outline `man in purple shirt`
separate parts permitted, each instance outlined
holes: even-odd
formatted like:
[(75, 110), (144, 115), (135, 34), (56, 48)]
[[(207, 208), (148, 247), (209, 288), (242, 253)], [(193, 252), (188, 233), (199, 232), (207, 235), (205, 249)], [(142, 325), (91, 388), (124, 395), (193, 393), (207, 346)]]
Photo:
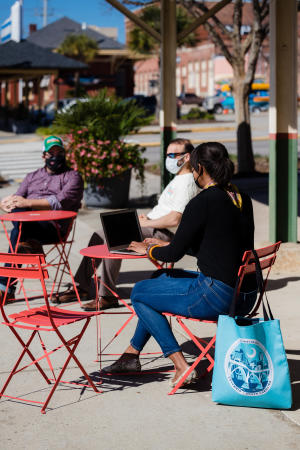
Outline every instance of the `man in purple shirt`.
[[(31, 210), (62, 210), (77, 211), (80, 207), (83, 194), (83, 182), (79, 173), (68, 168), (66, 164), (65, 152), (62, 140), (58, 137), (54, 136), (50, 136), (44, 140), (43, 154), (43, 158), (46, 162), (44, 167), (28, 174), (23, 181), (15, 194), (4, 198), (0, 203), (0, 207), (7, 212), (13, 212)], [(41, 244), (49, 244), (58, 241), (58, 235), (56, 227), (52, 222), (24, 222), (22, 228), (21, 241), (17, 251), (30, 252), (41, 252), (42, 248)], [(19, 231), (19, 222), (13, 222), (13, 228), (10, 235), (11, 244), (14, 250), (16, 245)], [(63, 237), (68, 228), (68, 221), (65, 220), (58, 223), (61, 236)], [(0, 301), (6, 287), (7, 281), (6, 277), (0, 277)], [(8, 293), (8, 299), (14, 299), (14, 288), (10, 287)]]

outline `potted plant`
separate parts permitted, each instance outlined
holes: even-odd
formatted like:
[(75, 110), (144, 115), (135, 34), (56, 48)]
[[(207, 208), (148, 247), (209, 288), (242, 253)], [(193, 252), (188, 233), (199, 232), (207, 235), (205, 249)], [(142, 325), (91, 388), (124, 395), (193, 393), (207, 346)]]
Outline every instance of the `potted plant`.
[(146, 149), (137, 144), (126, 143), (125, 137), (132, 132), (138, 130), (141, 126), (149, 123), (151, 118), (145, 116), (145, 111), (133, 101), (129, 101), (108, 95), (107, 89), (102, 89), (96, 97), (86, 97), (78, 100), (75, 105), (57, 114), (54, 123), (54, 131), (66, 134), (66, 147), (67, 159), (71, 167), (77, 170), (83, 176), (85, 183), (85, 202), (87, 206), (106, 207), (121, 207), (126, 205), (128, 201), (130, 178), (132, 170), (142, 183), (144, 179), (144, 165), (146, 160), (142, 155)]

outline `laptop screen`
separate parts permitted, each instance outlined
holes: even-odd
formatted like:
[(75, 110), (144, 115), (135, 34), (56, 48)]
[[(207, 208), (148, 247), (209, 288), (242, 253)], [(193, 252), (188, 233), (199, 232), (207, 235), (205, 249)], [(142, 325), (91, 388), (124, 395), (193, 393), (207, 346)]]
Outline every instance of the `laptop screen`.
[(141, 241), (142, 239), (138, 218), (135, 210), (122, 210), (105, 213), (100, 213), (103, 228), (107, 243), (109, 249), (118, 249), (127, 247), (132, 241)]

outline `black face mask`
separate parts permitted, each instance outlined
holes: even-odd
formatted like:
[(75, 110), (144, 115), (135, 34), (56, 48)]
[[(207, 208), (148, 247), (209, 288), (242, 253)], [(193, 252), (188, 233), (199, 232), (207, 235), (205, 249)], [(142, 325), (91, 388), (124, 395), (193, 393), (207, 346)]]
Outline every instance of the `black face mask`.
[(202, 177), (203, 171), (203, 167), (201, 167), (201, 169), (200, 173), (197, 178), (198, 179), (194, 179), (194, 181), (197, 187), (201, 189), (201, 187), (198, 180), (201, 175)]
[(194, 180), (195, 183), (197, 187), (201, 189), (201, 187), (198, 181), (200, 174), (197, 178), (197, 179)]
[(63, 154), (59, 154), (59, 155), (49, 157), (51, 158), (46, 158), (45, 161), (46, 167), (48, 167), (52, 172), (57, 173), (61, 171), (65, 166), (66, 162), (65, 155)]

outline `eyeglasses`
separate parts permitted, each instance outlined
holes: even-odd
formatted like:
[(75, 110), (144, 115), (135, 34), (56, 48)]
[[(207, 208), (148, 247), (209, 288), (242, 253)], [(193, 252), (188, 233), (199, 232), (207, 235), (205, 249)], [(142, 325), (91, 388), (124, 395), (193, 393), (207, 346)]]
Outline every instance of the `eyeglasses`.
[(182, 152), (180, 153), (168, 153), (167, 156), (168, 157), (172, 159), (176, 158), (178, 156), (183, 155), (189, 152)]

